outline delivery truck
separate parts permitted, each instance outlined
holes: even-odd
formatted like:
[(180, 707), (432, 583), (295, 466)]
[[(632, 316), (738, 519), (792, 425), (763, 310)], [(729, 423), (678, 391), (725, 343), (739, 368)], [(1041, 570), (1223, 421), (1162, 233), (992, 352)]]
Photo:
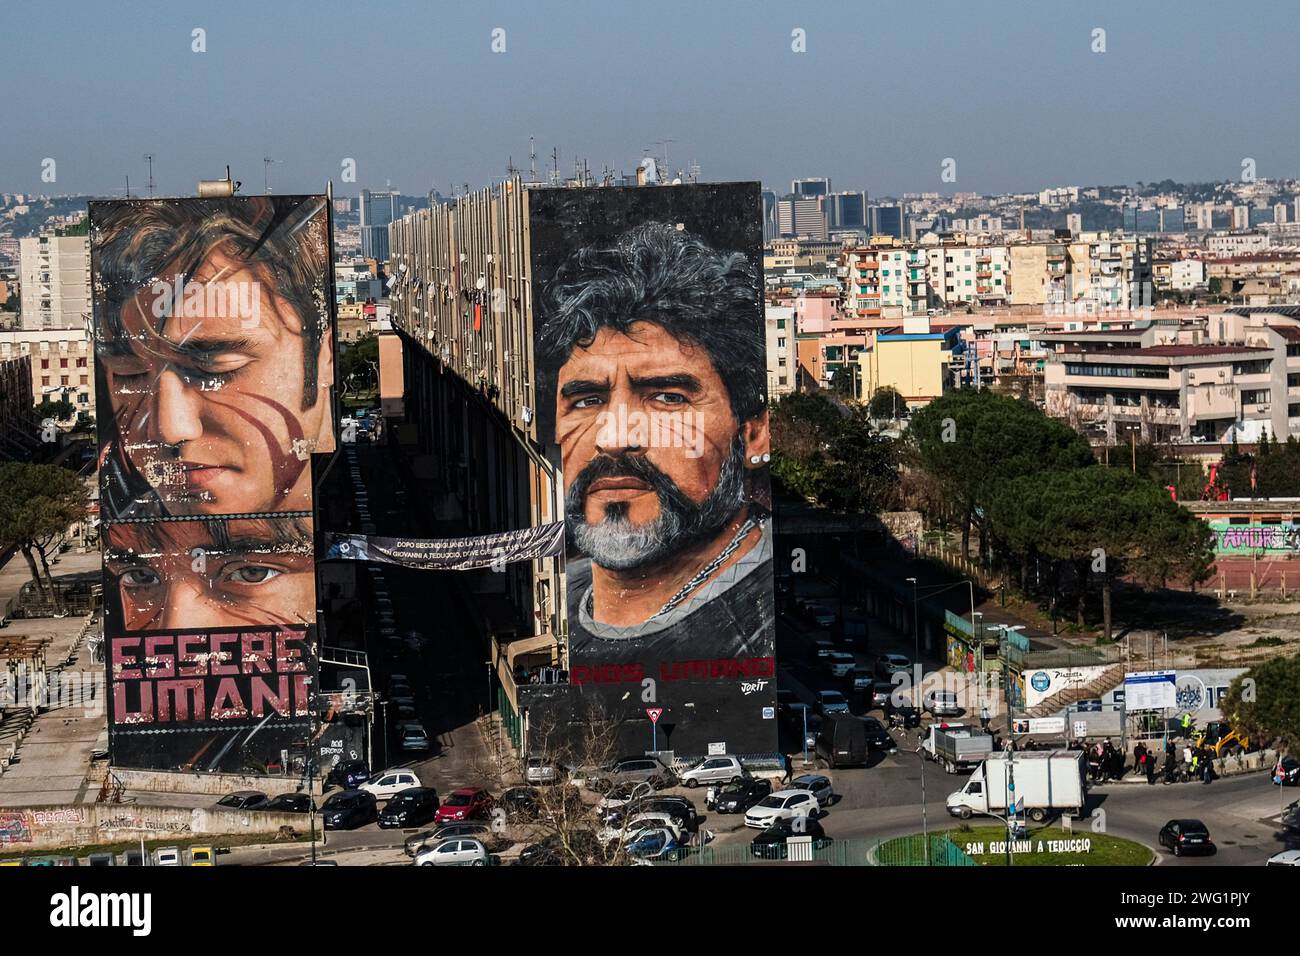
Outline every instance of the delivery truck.
[(1008, 778), (1013, 782), (1017, 813), (1025, 813), (1034, 822), (1041, 822), (1054, 813), (1080, 815), (1086, 801), (1085, 761), (1083, 752), (1070, 750), (991, 753), (973, 773), (963, 788), (949, 795), (947, 805), (949, 813), (966, 820), (974, 814), (1006, 815), (1009, 795)]
[(992, 737), (978, 729), (965, 725), (951, 725), (944, 727), (937, 724), (931, 724), (922, 740), (921, 745), (925, 757), (939, 763), (949, 774), (975, 767), (992, 752)]

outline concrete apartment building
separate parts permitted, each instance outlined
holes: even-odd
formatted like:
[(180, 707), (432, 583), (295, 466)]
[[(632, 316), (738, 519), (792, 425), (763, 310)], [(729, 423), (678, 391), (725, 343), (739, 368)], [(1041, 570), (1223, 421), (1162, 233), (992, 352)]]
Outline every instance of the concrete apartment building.
[(1256, 309), (1246, 307), (1188, 322), (1161, 322), (1134, 329), (1053, 333), (1040, 337), (1049, 350), (1044, 372), (1046, 410), (1100, 441), (1123, 441), (1132, 432), (1145, 441), (1256, 441), (1266, 433), (1281, 439), (1300, 432), (1300, 308)]
[(95, 390), (92, 349), (87, 328), (76, 328), (40, 330), (14, 329), (0, 332), (0, 362), (29, 357), (31, 366), (30, 385), (32, 406), (46, 399), (53, 401), (67, 399), (80, 412), (93, 415), (95, 404)]
[(872, 345), (857, 352), (853, 394), (859, 401), (868, 401), (880, 387), (891, 387), (899, 393), (909, 409), (923, 407), (953, 385), (952, 361), (954, 352), (961, 352), (960, 327), (956, 325), (932, 325), (923, 317), (906, 320), (903, 326), (876, 332)]
[(793, 362), (794, 350), (791, 344), (795, 336), (794, 306), (774, 303), (769, 301), (765, 306), (765, 326), (767, 361), (767, 387), (769, 397), (779, 397), (795, 390), (795, 368)]
[(1267, 250), (1270, 245), (1270, 239), (1266, 234), (1256, 233), (1229, 233), (1206, 237), (1205, 246), (1207, 254), (1212, 257), (1225, 257), (1242, 255)]
[(88, 236), (42, 235), (20, 239), (21, 322), (24, 329), (54, 329), (83, 328), (88, 324), (91, 308), (90, 260)]

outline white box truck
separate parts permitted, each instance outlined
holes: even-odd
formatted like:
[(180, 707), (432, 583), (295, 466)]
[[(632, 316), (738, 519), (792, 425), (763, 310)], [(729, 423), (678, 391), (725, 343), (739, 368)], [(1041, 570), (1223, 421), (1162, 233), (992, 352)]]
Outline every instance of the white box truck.
[(1085, 758), (1082, 751), (1054, 750), (990, 754), (973, 773), (963, 788), (949, 795), (947, 805), (949, 814), (968, 820), (973, 814), (1006, 814), (1008, 802), (1008, 776), (1013, 779), (1017, 811), (1040, 823), (1054, 812), (1080, 815), (1086, 800)]
[(939, 763), (950, 774), (977, 766), (992, 752), (992, 737), (978, 729), (963, 725), (951, 725), (944, 727), (931, 723), (921, 744), (924, 756)]

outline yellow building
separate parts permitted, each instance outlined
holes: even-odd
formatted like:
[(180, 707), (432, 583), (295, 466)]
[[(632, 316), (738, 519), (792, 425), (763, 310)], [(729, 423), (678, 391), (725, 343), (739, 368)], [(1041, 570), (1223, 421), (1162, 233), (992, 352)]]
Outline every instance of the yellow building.
[(941, 395), (951, 382), (952, 349), (958, 340), (959, 326), (933, 327), (931, 331), (907, 333), (897, 329), (884, 331), (876, 336), (874, 344), (857, 355), (859, 370), (856, 380), (856, 398), (868, 402), (878, 388), (889, 386), (897, 390), (911, 409), (920, 408)]

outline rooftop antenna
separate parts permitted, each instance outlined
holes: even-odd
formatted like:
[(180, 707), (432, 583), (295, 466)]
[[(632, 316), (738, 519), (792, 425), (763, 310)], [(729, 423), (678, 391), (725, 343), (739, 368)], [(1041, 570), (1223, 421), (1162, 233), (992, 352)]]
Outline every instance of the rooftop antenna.
[(534, 137), (530, 136), (529, 156), (530, 158), (530, 182), (537, 182), (536, 161), (536, 155), (534, 143)]
[(551, 181), (552, 185), (559, 185), (559, 155), (558, 146), (553, 147)]
[(145, 154), (143, 158), (148, 162), (148, 189), (149, 197), (153, 199), (154, 193), (154, 181), (152, 171), (152, 162), (153, 158), (152, 154)]
[(513, 158), (512, 155), (508, 157), (508, 163), (506, 168), (507, 174), (507, 178), (512, 178), (517, 174), (518, 170), (513, 163)]
[(125, 198), (130, 200), (130, 195), (129, 174), (127, 174), (125, 178), (126, 180), (126, 194)]
[(271, 165), (280, 161), (267, 157), (263, 157), (264, 169), (264, 190), (267, 195), (271, 195), (271, 189), (269, 179)]

